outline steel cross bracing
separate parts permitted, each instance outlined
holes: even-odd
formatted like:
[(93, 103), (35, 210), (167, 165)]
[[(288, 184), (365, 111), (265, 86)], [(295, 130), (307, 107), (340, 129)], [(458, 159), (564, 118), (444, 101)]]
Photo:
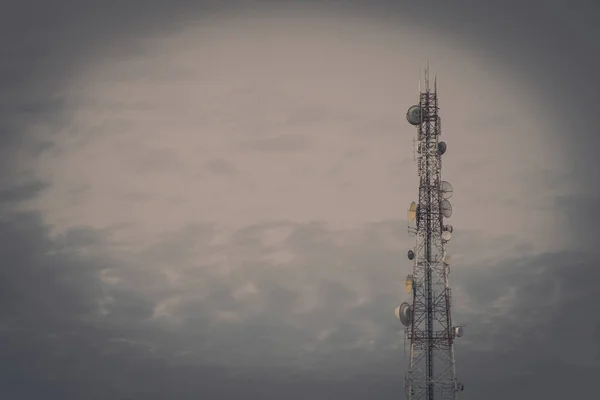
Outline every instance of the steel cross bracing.
[(416, 237), (412, 283), (412, 321), (406, 329), (406, 337), (410, 342), (410, 355), (408, 371), (405, 378), (407, 398), (411, 400), (458, 399), (459, 385), (456, 378), (453, 343), (456, 335), (451, 318), (451, 293), (448, 281), (449, 267), (445, 260), (445, 245), (442, 239), (443, 223), (441, 186), (442, 152), (439, 148), (439, 139), (441, 132), (440, 118), (438, 112), (437, 84), (431, 91), (429, 86), (428, 71), (425, 71), (425, 90), (420, 93), (420, 112), (421, 122), (417, 126), (417, 162), (419, 177), (419, 194), (415, 222), (415, 226), (408, 228)]

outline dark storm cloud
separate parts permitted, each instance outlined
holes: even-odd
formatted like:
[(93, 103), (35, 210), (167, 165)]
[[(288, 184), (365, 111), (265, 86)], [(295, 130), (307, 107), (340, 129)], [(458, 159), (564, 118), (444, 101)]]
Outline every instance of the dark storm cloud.
[(6, 204), (7, 203), (17, 203), (28, 198), (33, 194), (37, 193), (37, 192), (45, 187), (45, 184), (41, 182), (31, 182), (14, 186), (6, 185), (0, 191), (0, 203)]
[[(0, 270), (0, 351), (4, 360), (2, 372), (5, 377), (0, 391), (4, 397), (21, 398), (35, 398), (46, 392), (53, 398), (68, 398), (78, 393), (79, 385), (86, 385), (77, 377), (92, 378), (93, 373), (87, 371), (107, 348), (106, 341), (111, 335), (104, 332), (110, 325), (98, 330), (84, 320), (93, 320), (99, 313), (99, 302), (104, 295), (97, 275), (104, 265), (102, 254), (79, 255), (71, 250), (87, 243), (82, 239), (85, 232), (80, 232), (74, 244), (67, 237), (62, 239), (63, 245), (58, 245), (49, 239), (38, 216), (30, 214), (17, 214), (0, 222), (0, 252), (3, 260)], [(144, 308), (143, 302), (117, 294), (121, 319), (130, 323), (138, 319)], [(87, 238), (93, 240), (94, 233)]]
[[(458, 343), (457, 352), (465, 355), (461, 359), (461, 371), (475, 393), (486, 393), (487, 398), (558, 398), (566, 396), (589, 397), (592, 392), (591, 386), (584, 382), (600, 371), (600, 346), (598, 335), (600, 325), (599, 308), (595, 300), (600, 294), (594, 278), (598, 273), (594, 257), (575, 253), (558, 254), (546, 254), (526, 259), (515, 259), (511, 266), (462, 276), (474, 296), (473, 300), (479, 302), (492, 313), (494, 300), (504, 293), (513, 292), (510, 310), (507, 314), (475, 321), (466, 328), (472, 331), (467, 337), (470, 344), (463, 347)], [(468, 349), (471, 344), (484, 342), (490, 345), (490, 349), (484, 351)]]
[[(102, 289), (98, 272), (113, 262), (101, 253), (82, 255), (72, 250), (96, 241), (102, 249), (102, 234), (80, 230), (77, 243), (65, 237), (49, 241), (38, 217), (22, 214), (2, 223), (2, 254), (7, 262), (2, 264), (1, 331), (5, 376), (8, 383), (2, 389), (4, 395), (16, 398), (36, 398), (43, 392), (49, 398), (141, 398), (158, 399), (174, 396), (183, 399), (230, 396), (256, 399), (291, 392), (289, 398), (339, 398), (359, 399), (374, 396), (391, 398), (401, 390), (401, 350), (388, 347), (399, 340), (388, 306), (396, 300), (393, 295), (375, 296), (371, 303), (340, 313), (354, 298), (354, 294), (334, 280), (327, 281), (325, 265), (344, 274), (361, 271), (361, 280), (380, 288), (381, 293), (389, 293), (391, 264), (400, 256), (381, 245), (381, 237), (401, 234), (404, 223), (373, 224), (354, 245), (335, 245), (338, 235), (317, 224), (295, 225), (285, 245), (308, 258), (298, 262), (310, 274), (326, 284), (313, 284), (322, 303), (315, 314), (298, 316), (300, 325), (293, 329), (288, 314), (298, 294), (279, 283), (300, 278), (298, 267), (280, 271), (263, 257), (270, 251), (255, 240), (273, 225), (256, 226), (237, 235), (237, 245), (246, 248), (247, 269), (238, 271), (226, 281), (213, 281), (210, 298), (185, 306), (185, 327), (172, 332), (150, 321), (153, 305), (126, 292)], [(467, 398), (484, 392), (489, 399), (522, 398), (538, 395), (550, 399), (563, 394), (585, 395), (589, 377), (599, 372), (599, 343), (600, 311), (595, 301), (600, 292), (594, 280), (587, 279), (597, 273), (593, 259), (566, 253), (513, 258), (508, 265), (491, 265), (477, 269), (457, 269), (452, 278), (462, 284), (480, 309), (489, 311), (468, 322), (466, 340), (457, 344), (460, 372), (467, 381)], [(337, 329), (322, 345), (341, 349), (320, 355), (320, 371), (268, 367), (256, 368), (242, 367), (249, 350), (270, 359), (276, 349), (305, 344), (308, 332), (299, 328), (324, 326), (329, 319)], [(264, 310), (256, 317), (228, 326), (212, 326), (206, 316), (217, 303), (224, 309), (252, 311), (252, 298), (241, 305), (232, 298), (230, 288), (250, 277), (262, 282)], [(340, 350), (365, 335), (355, 323), (366, 318), (373, 323), (385, 321), (385, 332), (377, 358), (361, 349)], [(211, 235), (211, 226), (200, 226), (175, 235), (204, 244)], [(200, 350), (205, 344), (209, 347), (200, 353), (202, 362), (191, 362), (180, 352)], [(100, 302), (108, 296), (115, 298), (108, 315), (101, 314)], [(335, 359), (346, 358), (347, 372), (328, 366)], [(232, 364), (221, 368), (209, 361), (219, 354)], [(455, 310), (455, 319), (461, 322), (463, 310)], [(163, 247), (179, 241), (165, 237)], [(373, 266), (368, 270), (355, 268), (365, 263)], [(562, 384), (567, 379), (573, 386)]]
[(561, 218), (564, 222), (565, 231), (576, 232), (577, 236), (577, 241), (573, 246), (584, 251), (598, 251), (598, 231), (599, 227), (597, 214), (600, 209), (600, 195), (597, 191), (598, 184), (594, 182), (596, 170), (590, 170), (589, 182), (592, 193), (588, 195), (573, 194), (561, 197), (556, 201), (557, 205), (557, 217)]
[[(262, 399), (285, 394), (286, 398), (395, 398), (402, 389), (400, 354), (391, 353), (375, 364), (362, 366), (355, 375), (325, 374), (279, 369), (219, 368), (211, 365), (193, 366), (177, 361), (172, 352), (183, 350), (172, 342), (224, 338), (214, 347), (249, 346), (245, 339), (268, 352), (271, 342), (261, 339), (264, 326), (272, 326), (276, 318), (248, 323), (230, 331), (204, 330), (202, 301), (190, 308), (187, 324), (197, 324), (196, 329), (168, 334), (149, 321), (155, 305), (130, 293), (107, 289), (101, 284), (100, 271), (114, 263), (101, 249), (107, 234), (83, 228), (53, 240), (37, 214), (11, 213), (9, 208), (41, 189), (43, 183), (11, 183), (12, 148), (30, 146), (20, 130), (27, 121), (62, 109), (62, 103), (51, 96), (92, 49), (123, 36), (166, 29), (173, 20), (171, 16), (196, 8), (197, 2), (129, 1), (5, 1), (0, 23), (0, 89), (6, 94), (0, 104), (2, 163), (0, 242), (0, 353), (2, 358), (0, 395), (7, 398), (92, 399), (237, 398)], [(468, 322), (465, 344), (457, 343), (458, 367), (467, 384), (464, 398), (513, 399), (583, 397), (593, 396), (593, 383), (600, 370), (598, 343), (600, 320), (597, 260), (588, 253), (575, 251), (569, 254), (548, 254), (516, 259), (508, 266), (454, 272), (453, 281), (462, 283), (480, 309), (488, 309), (490, 314)], [(598, 176), (596, 115), (599, 59), (595, 2), (514, 2), (462, 2), (372, 2), (372, 8), (389, 6), (417, 16), (426, 13), (443, 29), (459, 30), (503, 61), (536, 80), (549, 101), (575, 119), (567, 124), (573, 144), (575, 178), (588, 182), (591, 195), (565, 200), (575, 238), (586, 239), (585, 251), (596, 245)], [(377, 245), (386, 233), (404, 231), (402, 224), (368, 232), (356, 250), (335, 247), (331, 232), (316, 224), (295, 227), (285, 246), (323, 264), (337, 260), (374, 265), (366, 279), (390, 279), (382, 264), (393, 265), (402, 254), (382, 255)], [(150, 260), (169, 252), (180, 257), (186, 255), (185, 240), (205, 244), (212, 236), (211, 226), (200, 226), (160, 242), (162, 252), (142, 254)], [(326, 319), (353, 297), (333, 280), (323, 287), (327, 307), (317, 318)], [(268, 315), (283, 317), (295, 294), (267, 284)], [(247, 230), (235, 238), (249, 248), (246, 257), (265, 269), (263, 255), (269, 252)], [(385, 309), (397, 299), (382, 296), (358, 314), (392, 314)], [(215, 285), (212, 296), (224, 307), (235, 307), (228, 287)], [(340, 333), (331, 340), (343, 343), (357, 338), (358, 333), (340, 321)], [(510, 313), (495, 313), (495, 302), (507, 295)], [(285, 327), (280, 334), (296, 340), (298, 333)], [(393, 320), (386, 340), (395, 341)], [(112, 311), (102, 319), (102, 306)], [(264, 269), (264, 276), (278, 274)]]

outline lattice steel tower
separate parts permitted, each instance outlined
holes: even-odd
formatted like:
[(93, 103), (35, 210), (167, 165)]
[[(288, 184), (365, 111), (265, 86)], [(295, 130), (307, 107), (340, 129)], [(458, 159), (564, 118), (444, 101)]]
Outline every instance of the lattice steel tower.
[(449, 263), (445, 248), (446, 244), (452, 237), (453, 227), (443, 222), (452, 215), (452, 207), (448, 199), (452, 196), (452, 186), (441, 178), (442, 158), (447, 148), (445, 142), (439, 140), (442, 132), (438, 112), (437, 81), (430, 87), (428, 66), (425, 70), (424, 90), (419, 82), (419, 104), (409, 108), (406, 116), (409, 123), (417, 128), (417, 136), (414, 142), (419, 181), (418, 202), (412, 202), (408, 210), (409, 234), (416, 237), (416, 247), (408, 251), (408, 258), (413, 261), (413, 273), (407, 276), (405, 284), (406, 293), (412, 295), (412, 304), (405, 302), (396, 309), (396, 316), (405, 327), (405, 339), (410, 341), (409, 364), (405, 379), (406, 394), (409, 400), (429, 400), (456, 399), (463, 386), (457, 379), (454, 357), (454, 339), (463, 335), (463, 327), (452, 325), (451, 308), (451, 293), (448, 279)]

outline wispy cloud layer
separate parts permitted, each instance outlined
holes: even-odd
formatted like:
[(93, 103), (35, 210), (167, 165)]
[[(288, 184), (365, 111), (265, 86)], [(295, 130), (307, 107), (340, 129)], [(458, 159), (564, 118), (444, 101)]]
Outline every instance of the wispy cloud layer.
[[(466, 324), (467, 335), (457, 342), (458, 371), (466, 382), (465, 396), (499, 399), (584, 397), (600, 366), (595, 244), (597, 195), (581, 171), (595, 172), (595, 160), (587, 156), (569, 163), (562, 120), (539, 95), (546, 91), (543, 73), (525, 85), (526, 72), (509, 68), (507, 41), (490, 38), (497, 25), (489, 9), (468, 8), (486, 19), (486, 29), (470, 43), (497, 43), (484, 51), (460, 42), (484, 23), (465, 14), (454, 20), (456, 4), (439, 15), (440, 27), (425, 31), (414, 24), (425, 3), (411, 3), (402, 11), (378, 1), (358, 13), (338, 13), (297, 5), (271, 9), (227, 7), (170, 2), (169, 11), (158, 2), (112, 4), (109, 0), (81, 11), (75, 3), (61, 9), (39, 4), (41, 18), (19, 37), (16, 23), (0, 24), (0, 33), (13, 29), (7, 57), (0, 60), (0, 84), (14, 101), (0, 100), (0, 240), (0, 351), (4, 381), (0, 396), (11, 398), (101, 399), (228, 398), (391, 398), (401, 392), (405, 358), (393, 306), (404, 300), (402, 284), (411, 267), (405, 252), (414, 245), (406, 233), (405, 208), (416, 195), (416, 172), (413, 160), (413, 129), (404, 122), (404, 110), (416, 101), (418, 67), (427, 57), (438, 74), (444, 135), (450, 149), (444, 159), (444, 177), (454, 185), (454, 236), (451, 244), (454, 321)], [(533, 33), (513, 48), (515, 53), (539, 39)], [(508, 37), (524, 31), (518, 15)], [(444, 25), (464, 28), (441, 36)], [(573, 123), (586, 127), (586, 111)], [(24, 13), (15, 8), (15, 20), (25, 21)], [(557, 75), (560, 63), (547, 69)]]

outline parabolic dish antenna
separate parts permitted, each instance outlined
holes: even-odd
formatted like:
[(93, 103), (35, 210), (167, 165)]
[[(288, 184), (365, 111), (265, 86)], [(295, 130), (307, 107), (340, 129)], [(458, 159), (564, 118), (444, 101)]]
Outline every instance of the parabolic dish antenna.
[(416, 215), (417, 207), (416, 203), (413, 200), (410, 205), (408, 215), (408, 217), (410, 221), (414, 221), (416, 219)]
[(407, 121), (412, 125), (416, 126), (420, 124), (421, 124), (422, 119), (420, 118), (422, 117), (421, 108), (419, 105), (414, 105), (409, 108), (406, 115)]
[(458, 326), (454, 328), (455, 332), (455, 336), (458, 337), (462, 337), (464, 334), (464, 330), (463, 326)]
[(450, 241), (452, 237), (452, 233), (449, 231), (446, 230), (442, 232), (441, 237), (444, 242), (446, 242)]
[(412, 307), (408, 304), (409, 303), (403, 302), (399, 308), (399, 318), (401, 322), (404, 326), (409, 326), (412, 322)]
[(409, 250), (407, 254), (409, 260), (413, 260), (415, 255), (413, 250)]
[(407, 294), (410, 294), (412, 292), (413, 286), (413, 276), (409, 274), (406, 278), (405, 283), (405, 290)]
[(452, 185), (448, 182), (446, 181), (442, 181), (440, 185), (440, 193), (443, 198), (443, 199), (447, 199), (451, 198), (453, 193), (453, 189)]
[(444, 225), (443, 230), (448, 231), (452, 233), (453, 231), (453, 226), (451, 225)]
[(452, 206), (450, 202), (446, 199), (444, 199), (441, 203), (441, 209), (442, 215), (446, 218), (450, 218), (452, 214)]
[(444, 263), (448, 265), (451, 264), (452, 260), (452, 259), (451, 255), (446, 254), (446, 256), (445, 254), (442, 260)]
[(447, 147), (446, 143), (442, 141), (438, 143), (438, 153), (441, 155), (445, 154)]

